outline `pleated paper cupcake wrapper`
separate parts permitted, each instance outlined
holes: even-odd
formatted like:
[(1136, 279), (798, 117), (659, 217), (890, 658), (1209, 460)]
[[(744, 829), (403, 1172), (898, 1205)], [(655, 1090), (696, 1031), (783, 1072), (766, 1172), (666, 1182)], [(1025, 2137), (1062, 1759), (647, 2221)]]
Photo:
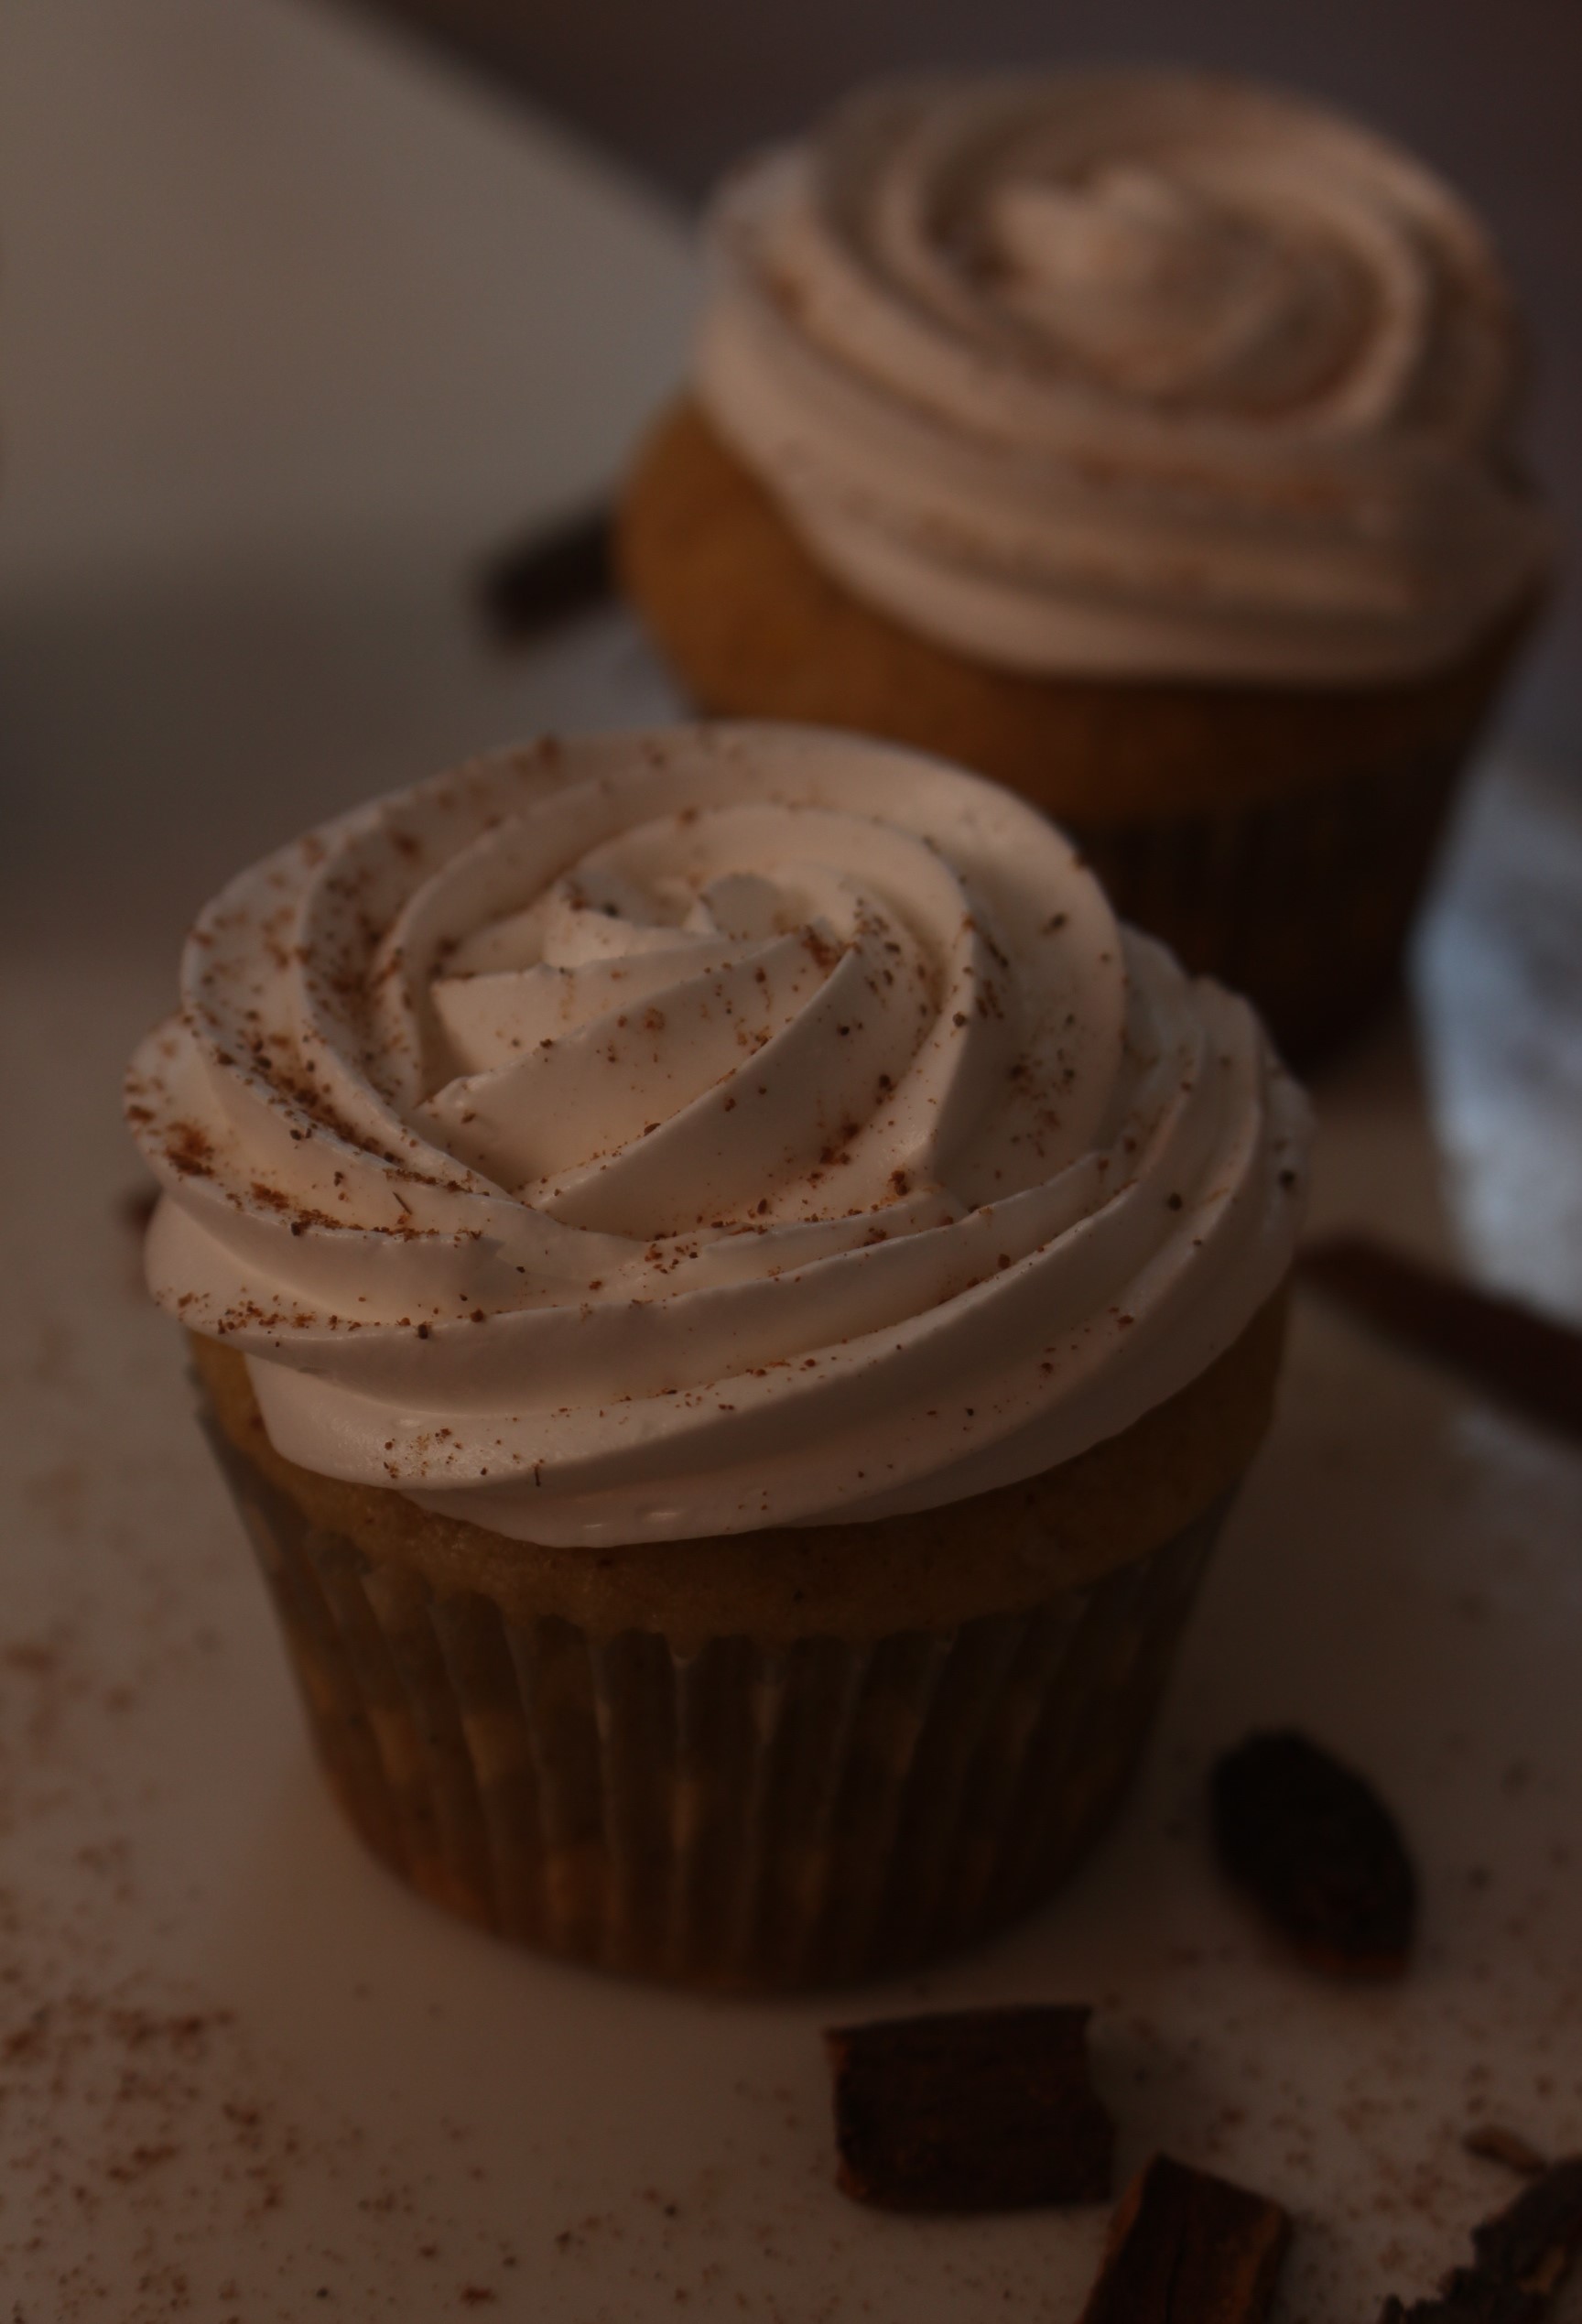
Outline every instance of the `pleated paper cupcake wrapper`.
[(558, 1617), (514, 1623), (482, 1595), (437, 1595), (413, 1569), (371, 1560), (348, 1538), (320, 1530), (211, 1427), (278, 1613), (320, 1761), (341, 1805), (376, 1857), (425, 1895), (508, 1938), (614, 1971), (730, 1990), (834, 1984), (894, 1971), (969, 1943), (1048, 1895), (1110, 1818), (1135, 1765), (1224, 1511), (1223, 1502), (1168, 1543), (1090, 1586), (938, 1634), (903, 1630), (870, 1645), (813, 1636), (784, 1645), (724, 1635), (687, 1652), (644, 1630), (600, 1638)]
[(1400, 767), (1325, 783), (1264, 805), (1118, 826), (1066, 825), (1122, 917), (1163, 939), (1193, 972), (1209, 973), (1254, 1000), (1288, 1058), (1308, 1063), (1356, 1030), (1389, 994), (1399, 973), (1404, 947), (1461, 771), (1463, 753), (1443, 752)]

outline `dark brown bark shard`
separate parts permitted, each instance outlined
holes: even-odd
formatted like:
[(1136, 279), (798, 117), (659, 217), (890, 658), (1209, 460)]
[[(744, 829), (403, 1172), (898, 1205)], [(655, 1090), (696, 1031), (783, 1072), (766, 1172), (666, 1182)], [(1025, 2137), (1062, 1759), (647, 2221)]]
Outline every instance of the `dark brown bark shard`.
[(1156, 2155), (1128, 2189), (1116, 2211), (1100, 2273), (1079, 2324), (1260, 2324), (1268, 2311), (1290, 2235), (1290, 2221), (1279, 2205), (1229, 2181)]
[(1452, 2271), (1436, 2296), (1407, 2306), (1394, 2296), (1384, 2301), (1380, 2324), (1541, 2324), (1552, 2299), (1582, 2249), (1582, 2156), (1552, 2165), (1503, 2210), (1473, 2231), (1474, 2264)]
[(1394, 1819), (1365, 1780), (1297, 1732), (1255, 1734), (1219, 1761), (1212, 1775), (1212, 1813), (1216, 1847), (1226, 1873), (1251, 1895), (1310, 1965), (1341, 1976), (1389, 1976), (1403, 1971), (1411, 1949), (1416, 1917), (1416, 1882)]
[(1103, 2199), (1111, 2191), (1115, 2126), (1091, 2084), (1086, 2047), (1087, 2007), (1024, 2006), (937, 2014), (831, 2029), (825, 2037), (833, 2069), (840, 2186), (856, 2200), (894, 2210), (970, 2212)]

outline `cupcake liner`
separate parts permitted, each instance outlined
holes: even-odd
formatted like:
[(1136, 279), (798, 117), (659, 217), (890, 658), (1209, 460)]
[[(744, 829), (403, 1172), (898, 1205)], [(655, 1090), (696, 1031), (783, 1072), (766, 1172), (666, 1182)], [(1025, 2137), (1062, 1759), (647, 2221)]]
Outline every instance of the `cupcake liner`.
[(1121, 915), (1165, 941), (1187, 968), (1252, 994), (1288, 1058), (1307, 1063), (1353, 1032), (1381, 1002), (1398, 975), (1407, 938), (1464, 764), (1465, 751), (1443, 748), (1405, 764), (1306, 787), (1281, 798), (1237, 809), (1111, 825), (1064, 822)]
[(902, 1969), (981, 1937), (1050, 1893), (1111, 1817), (1137, 1760), (1228, 1501), (1224, 1499), (1163, 1546), (1089, 1586), (944, 1632), (902, 1631), (871, 1643), (819, 1635), (775, 1645), (731, 1634), (687, 1652), (653, 1631), (599, 1636), (558, 1617), (513, 1623), (482, 1594), (439, 1595), (415, 1569), (369, 1559), (349, 1538), (320, 1529), (212, 1425), (208, 1428), (270, 1586), (320, 1761), (341, 1805), (376, 1857), (430, 1899), (510, 1938), (606, 1969), (719, 1988), (782, 1988), (844, 1982)]

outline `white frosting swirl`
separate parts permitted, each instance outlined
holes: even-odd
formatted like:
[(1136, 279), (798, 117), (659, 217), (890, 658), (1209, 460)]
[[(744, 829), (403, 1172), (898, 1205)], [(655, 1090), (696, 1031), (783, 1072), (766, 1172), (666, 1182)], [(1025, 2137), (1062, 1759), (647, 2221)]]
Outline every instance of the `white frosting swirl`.
[(812, 729), (723, 726), (545, 744), (488, 759), (331, 822), (236, 879), (200, 916), (185, 951), (181, 1009), (141, 1048), (128, 1079), (128, 1118), (165, 1190), (147, 1243), (154, 1295), (190, 1326), (245, 1351), (268, 1433), (281, 1453), (320, 1473), (389, 1486), (509, 1535), (552, 1543), (655, 1540), (926, 1507), (1036, 1472), (1120, 1429), (1194, 1377), (1235, 1339), (1290, 1264), (1304, 1160), (1306, 1112), (1246, 1007), (1114, 921), (1099, 888), (1053, 827), (1009, 794), (924, 756)]
[(1176, 74), (1113, 71), (1025, 81), (928, 81), (882, 88), (849, 103), (806, 146), (768, 155), (727, 185), (712, 213), (718, 277), (695, 362), (699, 400), (828, 570), (911, 628), (987, 662), (1020, 670), (1336, 682), (1389, 679), (1439, 664), (1536, 581), (1547, 559), (1547, 528), (1506, 455), (1520, 363), (1511, 303), (1493, 254), (1473, 217), (1433, 175), (1375, 136), (1309, 104), (1241, 83)]

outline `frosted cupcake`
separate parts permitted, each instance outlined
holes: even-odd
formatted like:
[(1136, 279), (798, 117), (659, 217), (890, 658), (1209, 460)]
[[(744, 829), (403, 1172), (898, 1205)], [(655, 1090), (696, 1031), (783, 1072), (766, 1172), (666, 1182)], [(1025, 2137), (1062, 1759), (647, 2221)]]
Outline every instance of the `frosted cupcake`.
[(1116, 923), (1096, 883), (1046, 820), (1004, 791), (913, 753), (807, 729), (722, 726), (543, 745), (482, 761), (330, 823), (235, 880), (200, 918), (184, 957), (181, 1012), (148, 1037), (128, 1077), (128, 1118), (165, 1190), (147, 1243), (153, 1292), (189, 1330), (209, 1424), (269, 1580), (322, 1763), (348, 1817), (384, 1862), (431, 1897), (508, 1936), (603, 1966), (720, 1986), (824, 1982), (891, 1970), (970, 1939), (1049, 1893), (1109, 1816), (1134, 1764), (1222, 1515), (1267, 1423), (1304, 1172), (1306, 1112), (1246, 1006)]
[(808, 719), (882, 733), (951, 755), (1035, 798), (1076, 835), (1122, 910), (1170, 941), (1186, 962), (1248, 990), (1285, 1041), (1311, 1051), (1352, 1025), (1389, 983), (1457, 773), (1544, 588), (1548, 532), (1510, 452), (1520, 367), (1511, 299), (1486, 236), (1455, 195), (1413, 159), (1357, 126), (1282, 93), (1179, 73), (1111, 72), (886, 86), (851, 100), (796, 148), (771, 153), (726, 184), (709, 225), (714, 272), (688, 394), (645, 446), (624, 496), (620, 556), (628, 590), (691, 696), (709, 712)]

